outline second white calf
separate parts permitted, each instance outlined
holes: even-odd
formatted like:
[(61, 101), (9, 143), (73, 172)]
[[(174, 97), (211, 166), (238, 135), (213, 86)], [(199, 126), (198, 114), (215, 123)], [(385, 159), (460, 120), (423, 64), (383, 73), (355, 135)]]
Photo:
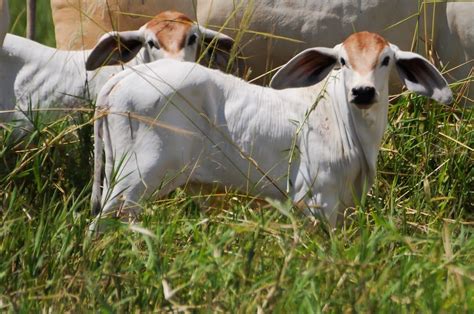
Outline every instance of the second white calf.
[[(99, 91), (109, 78), (124, 69), (122, 63), (128, 62), (127, 67), (164, 58), (169, 58), (182, 61), (195, 61), (199, 56), (199, 45), (214, 45), (218, 47), (216, 51), (212, 49), (208, 50), (219, 65), (225, 66), (233, 41), (230, 37), (220, 34), (197, 25), (181, 13), (172, 11), (166, 11), (159, 14), (138, 30), (108, 33), (103, 36), (94, 49), (85, 51), (64, 51), (51, 48), (19, 36), (7, 34), (3, 46), (0, 50), (0, 122), (18, 121), (20, 126), (31, 127), (29, 109), (46, 111), (55, 107), (55, 112), (79, 107), (96, 98)], [(104, 64), (112, 66), (101, 68)]]

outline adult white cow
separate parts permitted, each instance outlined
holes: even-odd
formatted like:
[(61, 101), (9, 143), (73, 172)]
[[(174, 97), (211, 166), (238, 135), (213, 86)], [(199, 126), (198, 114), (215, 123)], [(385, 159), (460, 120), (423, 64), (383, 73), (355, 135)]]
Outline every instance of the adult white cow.
[[(99, 110), (95, 126), (95, 159), (94, 182), (92, 201), (95, 211), (103, 206), (103, 215), (120, 209), (122, 213), (139, 213), (138, 201), (155, 193), (160, 198), (171, 191), (188, 183), (232, 188), (254, 195), (279, 199), (288, 198), (304, 207), (308, 214), (323, 215), (333, 226), (342, 217), (343, 211), (361, 197), (372, 184), (376, 171), (376, 160), (387, 121), (388, 101), (388, 76), (392, 67), (396, 67), (400, 77), (409, 89), (444, 103), (452, 102), (452, 94), (444, 79), (434, 66), (418, 54), (403, 51), (376, 34), (364, 32), (354, 34), (333, 48), (311, 48), (300, 53), (281, 68), (273, 78), (270, 88), (249, 84), (238, 78), (193, 64), (161, 60), (146, 66), (139, 66), (121, 73), (109, 81), (99, 93), (97, 104)], [(100, 191), (103, 150), (105, 153), (105, 174), (102, 197)], [(331, 71), (336, 65), (342, 68)]]
[(474, 81), (474, 2), (469, 2), (453, 2), (447, 4), (447, 20), (449, 32), (448, 36), (441, 35), (441, 40), (444, 38), (454, 38), (454, 40), (446, 41), (442, 51), (440, 51), (440, 55), (445, 56), (445, 61), (449, 62), (448, 69), (456, 66), (464, 61), (465, 65), (453, 71), (452, 74), (455, 80), (467, 78), (465, 85), (464, 83), (465, 93), (469, 98), (467, 104), (474, 105), (474, 86), (472, 82)]
[[(0, 51), (0, 122), (16, 120), (22, 125), (29, 127), (29, 115), (31, 107), (41, 109), (56, 108), (69, 109), (78, 107), (96, 98), (100, 89), (111, 76), (123, 70), (121, 63), (129, 62), (127, 67), (164, 58), (169, 58), (182, 61), (195, 61), (199, 55), (199, 46), (203, 43), (207, 45), (213, 43), (220, 48), (215, 51), (209, 49), (215, 57), (213, 59), (225, 65), (233, 40), (227, 36), (194, 24), (188, 17), (179, 12), (165, 10), (138, 30), (132, 31), (108, 33), (102, 37), (94, 49), (86, 51), (63, 51), (51, 48), (21, 37), (8, 34)], [(105, 64), (114, 66), (97, 69)]]
[(8, 4), (8, 0), (0, 0), (0, 46), (3, 44), (4, 38), (8, 31), (9, 30), (10, 16)]

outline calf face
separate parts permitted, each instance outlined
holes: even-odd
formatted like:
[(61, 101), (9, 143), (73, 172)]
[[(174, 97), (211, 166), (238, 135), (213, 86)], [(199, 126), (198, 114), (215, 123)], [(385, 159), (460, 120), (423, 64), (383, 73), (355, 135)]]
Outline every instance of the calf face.
[(218, 48), (207, 51), (217, 54), (216, 59), (226, 63), (229, 54), (234, 42), (231, 38), (223, 34), (208, 29), (198, 25), (182, 13), (173, 11), (164, 11), (156, 16), (149, 22), (136, 31), (113, 32), (108, 33), (103, 36), (92, 50), (86, 63), (86, 70), (94, 70), (105, 65), (115, 65), (131, 61), (140, 52), (144, 63), (150, 62), (164, 58), (169, 58), (184, 61), (188, 61), (195, 62), (198, 58), (199, 46), (202, 42), (205, 46), (211, 44)]
[(363, 33), (357, 33), (349, 37), (340, 47), (340, 54), (339, 63), (342, 68), (347, 85), (347, 98), (349, 102), (359, 107), (365, 109), (376, 103), (381, 92), (387, 89), (390, 62), (392, 58), (388, 42), (379, 35), (365, 32)]
[(401, 79), (410, 90), (444, 103), (450, 103), (452, 99), (452, 94), (445, 80), (434, 66), (421, 56), (415, 53), (402, 51), (396, 46), (387, 42), (384, 38), (377, 34), (366, 32), (360, 32), (350, 36), (342, 43), (332, 48), (312, 48), (304, 51), (293, 58), (278, 71), (273, 78), (270, 86), (277, 89), (281, 89), (293, 87), (306, 87), (317, 83), (326, 77), (331, 70), (338, 64), (342, 69), (347, 103), (362, 109), (368, 109), (381, 101), (380, 97), (388, 95), (388, 79), (391, 68), (395, 65)]

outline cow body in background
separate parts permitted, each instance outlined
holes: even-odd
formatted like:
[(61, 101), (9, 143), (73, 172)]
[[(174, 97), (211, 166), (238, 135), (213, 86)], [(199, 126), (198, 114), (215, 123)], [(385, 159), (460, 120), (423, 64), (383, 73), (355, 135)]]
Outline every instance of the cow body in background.
[[(327, 1), (245, 0), (239, 1), (189, 0), (162, 1), (142, 0), (120, 0), (108, 1), (113, 14), (108, 15), (104, 0), (52, 0), (57, 40), (61, 48), (74, 47), (90, 47), (92, 41), (97, 39), (100, 33), (110, 30), (112, 25), (121, 30), (129, 27), (141, 19), (140, 14), (153, 14), (153, 10), (178, 9), (197, 19), (199, 23), (217, 29), (225, 24), (224, 32), (235, 38), (240, 37), (231, 30), (240, 29), (248, 32), (243, 38), (243, 42), (238, 42), (244, 49), (243, 53), (247, 58), (247, 64), (253, 72), (251, 77), (257, 77), (283, 64), (297, 52), (309, 47), (318, 46), (333, 46), (356, 31), (370, 31), (379, 33), (392, 42), (397, 42), (401, 49), (419, 53), (436, 63), (440, 68), (455, 69), (446, 74), (449, 80), (454, 81), (465, 79), (472, 73), (474, 54), (474, 24), (472, 20), (474, 13), (474, 3), (431, 3), (419, 8), (419, 1), (407, 0), (343, 0)], [(82, 3), (82, 10), (89, 13), (81, 21), (77, 8), (78, 1)], [(298, 42), (264, 36), (258, 33), (266, 33), (293, 39)], [(401, 86), (393, 81), (393, 92), (398, 92)], [(434, 54), (426, 55), (426, 48), (434, 47)], [(272, 74), (268, 75), (258, 83), (268, 83)], [(69, 33), (75, 33), (78, 37), (70, 41)], [(474, 88), (470, 88), (469, 97), (473, 98)], [(117, 12), (139, 14), (134, 16), (120, 14)], [(81, 29), (84, 30), (84, 37), (80, 37)], [(110, 22), (110, 16), (114, 16), (114, 22)], [(91, 22), (90, 17), (96, 22)]]

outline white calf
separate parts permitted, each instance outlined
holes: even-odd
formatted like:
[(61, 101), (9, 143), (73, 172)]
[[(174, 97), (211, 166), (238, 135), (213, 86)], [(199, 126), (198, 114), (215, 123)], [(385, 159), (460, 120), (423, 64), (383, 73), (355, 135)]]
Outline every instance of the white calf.
[[(85, 104), (87, 99), (95, 99), (100, 89), (112, 75), (122, 70), (121, 62), (129, 62), (129, 66), (149, 62), (163, 58), (170, 58), (178, 60), (195, 61), (198, 56), (199, 45), (203, 43), (207, 45), (213, 41), (219, 49), (215, 52), (217, 61), (222, 62), (221, 51), (230, 51), (233, 41), (229, 37), (196, 25), (188, 18), (179, 12), (167, 11), (160, 14), (136, 31), (114, 32), (104, 35), (94, 49), (86, 51), (62, 51), (45, 46), (24, 38), (8, 34), (0, 51), (0, 122), (16, 120), (28, 124), (26, 113), (31, 107), (40, 109), (55, 108), (73, 108)], [(101, 65), (117, 65), (97, 70)], [(16, 105), (19, 110), (15, 110)]]
[[(374, 180), (377, 155), (387, 121), (388, 97), (388, 79), (390, 70), (394, 65), (408, 89), (447, 104), (452, 100), (451, 92), (441, 74), (425, 59), (417, 54), (400, 50), (380, 36), (372, 33), (355, 33), (334, 48), (316, 48), (305, 50), (292, 59), (277, 72), (269, 88), (249, 84), (237, 78), (193, 64), (163, 60), (125, 71), (108, 82), (100, 92), (97, 105), (100, 110), (95, 126), (95, 165), (93, 195), (93, 209), (103, 208), (103, 213), (115, 212), (120, 206), (122, 212), (137, 213), (139, 199), (155, 192), (158, 197), (165, 196), (171, 191), (188, 183), (231, 187), (250, 194), (279, 199), (290, 198), (293, 202), (304, 206), (308, 213), (325, 216), (331, 225), (335, 225), (343, 210), (350, 206), (366, 192)], [(105, 150), (105, 177), (103, 181), (104, 194), (100, 197), (102, 151)], [(338, 64), (342, 69), (331, 70)]]

